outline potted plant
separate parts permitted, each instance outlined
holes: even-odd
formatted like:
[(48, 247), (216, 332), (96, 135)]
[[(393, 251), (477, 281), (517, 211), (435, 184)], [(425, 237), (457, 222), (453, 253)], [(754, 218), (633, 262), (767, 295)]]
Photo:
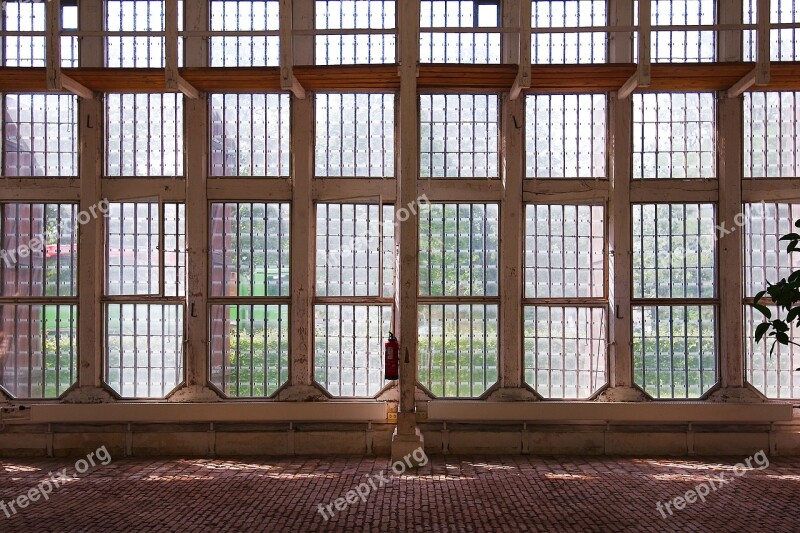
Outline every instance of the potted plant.
[[(756, 294), (752, 306), (765, 317), (765, 321), (758, 325), (755, 331), (755, 339), (758, 343), (763, 339), (772, 338), (771, 356), (777, 344), (800, 346), (798, 342), (792, 340), (789, 335), (789, 331), (792, 324), (800, 328), (800, 268), (791, 273), (788, 278), (782, 279), (776, 283), (767, 282), (768, 288)], [(789, 233), (781, 237), (780, 241), (787, 241), (787, 253), (800, 253), (800, 218), (793, 224), (799, 230)], [(760, 301), (768, 294), (772, 304), (777, 310), (774, 317), (771, 309)], [(785, 311), (785, 316), (780, 318)]]

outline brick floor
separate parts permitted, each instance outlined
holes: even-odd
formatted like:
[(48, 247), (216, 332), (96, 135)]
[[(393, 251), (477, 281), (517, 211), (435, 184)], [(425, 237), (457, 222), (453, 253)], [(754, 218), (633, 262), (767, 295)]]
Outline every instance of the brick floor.
[[(387, 458), (134, 459), (114, 459), (54, 488), (47, 501), (40, 499), (8, 518), (0, 510), (0, 532), (122, 531), (356, 531), (715, 531), (800, 531), (800, 458), (773, 458), (766, 470), (753, 469), (736, 478), (732, 468), (741, 457), (689, 459), (647, 459), (595, 457), (450, 457), (434, 457), (416, 473), (397, 478), (385, 474), (389, 465)], [(48, 478), (48, 473), (67, 468), (68, 476), (76, 472), (75, 459), (0, 460), (0, 498), (7, 504)], [(721, 473), (730, 482), (710, 491), (706, 497), (663, 519), (655, 503), (668, 501), (710, 480), (716, 481)], [(372, 492), (326, 521), (318, 511), (318, 504), (330, 504), (364, 482)], [(380, 488), (382, 472), (389, 484)]]

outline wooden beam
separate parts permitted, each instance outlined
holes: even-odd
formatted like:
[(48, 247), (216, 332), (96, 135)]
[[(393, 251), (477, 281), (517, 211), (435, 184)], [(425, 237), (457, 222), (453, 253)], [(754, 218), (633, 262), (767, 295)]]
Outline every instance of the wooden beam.
[(756, 54), (756, 71), (755, 84), (763, 86), (768, 84), (770, 80), (770, 0), (757, 0), (757, 22), (756, 41), (757, 45)]
[(95, 97), (95, 93), (80, 83), (76, 81), (62, 72), (60, 75), (60, 83), (61, 87), (54, 90), (60, 90), (64, 89), (82, 98), (91, 99)]
[(726, 91), (728, 98), (734, 98), (740, 95), (752, 87), (756, 82), (756, 70), (754, 69), (738, 81)]
[(622, 86), (617, 92), (617, 98), (622, 99), (628, 98), (640, 85), (638, 69)]
[[(301, 99), (296, 96), (291, 103), (291, 156), (292, 160), (291, 195), (291, 221), (290, 236), (292, 245), (290, 257), (292, 273), (290, 315), (292, 327), (290, 339), (290, 368), (289, 375), (291, 388), (302, 390), (313, 386), (315, 370), (314, 363), (314, 301), (316, 276), (315, 265), (316, 214), (312, 193), (312, 182), (314, 174), (314, 129), (310, 126), (314, 120), (314, 98)], [(289, 15), (290, 31), (294, 25), (299, 29), (313, 29), (313, 0), (296, 0), (292, 2), (281, 0), (282, 33), (281, 49), (288, 45), (301, 61), (313, 59), (313, 39), (299, 40), (297, 50), (292, 46), (291, 31), (286, 35), (285, 17)]]
[[(102, 298), (104, 290), (104, 278), (102, 274), (105, 265), (104, 240), (105, 234), (103, 217), (78, 226), (79, 250), (78, 263), (80, 312), (78, 318), (78, 341), (80, 348), (80, 361), (77, 380), (81, 389), (99, 389), (102, 385), (104, 364), (103, 341), (104, 324)], [(103, 130), (104, 104), (100, 98), (80, 99), (78, 106), (78, 122), (80, 190), (80, 210), (89, 209), (103, 200), (101, 178), (103, 174), (105, 157)], [(79, 27), (88, 30), (102, 30), (104, 23), (104, 2), (100, 0), (81, 0), (79, 7)], [(88, 37), (82, 41), (79, 52), (81, 66), (100, 67), (104, 62), (104, 40), (100, 37)]]
[(638, 4), (638, 23), (639, 27), (638, 34), (638, 66), (637, 71), (639, 74), (639, 86), (647, 86), (650, 84), (651, 72), (651, 44), (652, 40), (651, 23), (651, 0), (640, 0)]
[[(395, 216), (396, 259), (395, 278), (394, 330), (399, 340), (399, 378), (398, 385), (400, 394), (396, 429), (393, 438), (392, 455), (393, 460), (403, 439), (414, 440), (419, 434), (416, 423), (416, 393), (418, 357), (418, 316), (419, 274), (416, 256), (418, 252), (418, 219), (417, 210), (409, 210), (409, 216), (404, 219)], [(404, 6), (398, 13), (400, 95), (397, 112), (397, 148), (395, 153), (397, 174), (397, 199), (396, 208), (417, 205), (419, 194), (418, 188), (419, 156), (418, 80), (420, 0), (404, 0)]]
[(280, 0), (280, 6), (279, 10), (280, 18), (280, 80), (282, 89), (292, 92), (297, 99), (304, 99), (306, 96), (306, 92), (302, 84), (298, 81), (293, 72), (294, 64), (293, 19), (292, 4), (292, 0)]
[[(608, 63), (592, 65), (532, 65), (531, 86), (525, 93), (566, 93), (591, 94), (615, 92), (637, 71), (633, 63)], [(639, 92), (705, 92), (726, 91), (756, 67), (752, 62), (657, 64), (651, 67), (651, 85), (638, 87)], [(418, 67), (417, 87), (420, 92), (505, 92), (513, 85), (518, 70), (515, 64), (485, 65), (445, 65), (423, 64)], [(399, 90), (398, 65), (297, 66), (292, 70), (306, 91), (387, 92)], [(216, 93), (245, 93), (282, 91), (279, 67), (191, 67), (179, 68), (180, 76), (201, 92)], [(123, 68), (81, 67), (62, 69), (62, 73), (96, 93), (151, 93), (168, 92), (163, 68)], [(0, 67), (0, 92), (48, 92), (46, 69), (41, 67)], [(760, 90), (783, 91), (800, 91), (800, 62), (772, 62), (770, 82)]]
[(89, 99), (94, 98), (94, 92), (82, 84), (62, 73), (61, 66), (60, 33), (61, 17), (60, 0), (49, 0), (46, 4), (46, 81), (48, 90), (59, 92), (66, 90), (83, 98)]
[(531, 81), (531, 2), (525, 0), (519, 2), (519, 33), (518, 72), (509, 94), (509, 99), (513, 101), (518, 98), (522, 92), (530, 87)]
[(299, 99), (303, 99), (306, 97), (306, 93), (305, 89), (302, 85), (292, 73), (289, 73), (288, 79), (282, 76), (281, 81), (281, 89), (291, 91), (293, 95)]
[(638, 15), (639, 19), (638, 30), (638, 63), (636, 73), (627, 80), (617, 92), (617, 97), (620, 99), (628, 98), (635, 90), (641, 87), (648, 87), (651, 82), (651, 7), (650, 0), (640, 0), (638, 4)]
[(756, 42), (756, 65), (754, 69), (749, 72), (727, 90), (727, 94), (728, 98), (734, 98), (740, 95), (747, 90), (754, 86), (765, 86), (769, 84), (771, 71), (770, 58), (770, 0), (757, 0), (757, 19)]
[(179, 72), (178, 49), (178, 8), (177, 4), (178, 0), (166, 0), (165, 9), (165, 23), (166, 27), (165, 44), (165, 87), (168, 91), (179, 92), (183, 93), (187, 98), (196, 99), (200, 98), (200, 91), (182, 77)]

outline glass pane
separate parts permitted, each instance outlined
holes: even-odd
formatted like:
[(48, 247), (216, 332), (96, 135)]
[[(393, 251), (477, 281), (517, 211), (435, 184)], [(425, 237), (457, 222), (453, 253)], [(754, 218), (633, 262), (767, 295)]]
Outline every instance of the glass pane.
[[(396, 62), (396, 37), (395, 33), (385, 34), (366, 34), (353, 35), (321, 35), (315, 37), (315, 64), (322, 65), (364, 64), (391, 63)], [(315, 0), (315, 27), (319, 30), (361, 29), (395, 29), (396, 5), (395, 0)]]
[(333, 396), (362, 397), (372, 397), (380, 391), (386, 383), (384, 379), (384, 360), (383, 347), (391, 327), (391, 318), (392, 308), (388, 305), (316, 305), (315, 312), (315, 380)]
[(394, 131), (394, 94), (316, 94), (316, 147), (315, 172), (318, 177), (394, 177), (395, 146)]
[(231, 397), (268, 397), (275, 393), (288, 379), (289, 328), (288, 305), (212, 305), (211, 310), (211, 382), (225, 395)]
[(106, 383), (123, 398), (163, 398), (183, 381), (183, 317), (184, 309), (182, 305), (142, 304), (106, 304)]
[[(166, 28), (165, 0), (106, 0), (106, 30), (114, 32), (164, 32)], [(111, 67), (138, 68), (160, 68), (165, 66), (165, 36), (106, 36), (106, 66)], [(179, 31), (183, 29), (183, 0), (178, 0), (177, 22)], [(178, 48), (178, 63), (182, 66), (182, 37), (179, 37)]]
[(289, 203), (215, 203), (211, 207), (211, 240), (210, 253), (211, 297), (236, 296), (289, 296), (289, 233)]
[(420, 5), (421, 16), (420, 51), (420, 63), (500, 63), (500, 48), (501, 34), (495, 33), (466, 31), (462, 33), (450, 33), (425, 31), (424, 28), (497, 28), (500, 24), (500, 2), (488, 0), (479, 1), (465, 0), (421, 0)]
[[(245, 31), (262, 32), (279, 30), (279, 2), (275, 0), (212, 0), (210, 4), (210, 31), (226, 31), (230, 32)], [(210, 66), (217, 67), (243, 66), (247, 67), (278, 66), (280, 57), (279, 35), (269, 36), (211, 36), (210, 41)]]
[[(767, 338), (755, 344), (755, 329), (764, 319), (763, 315), (749, 306), (745, 306), (744, 310), (745, 348), (745, 361), (747, 380), (768, 398), (775, 399), (800, 399), (800, 377), (795, 369), (800, 368), (800, 350), (797, 345), (784, 346), (776, 343), (773, 352), (773, 339)], [(800, 339), (800, 328), (793, 324), (788, 333), (791, 339)], [(780, 316), (785, 319), (785, 311), (778, 312), (776, 307), (770, 306), (774, 318)]]
[(526, 100), (526, 178), (606, 178), (606, 95), (527, 95)]
[(316, 288), (318, 296), (380, 296), (391, 297), (393, 293), (394, 257), (394, 239), (393, 206), (383, 206), (363, 204), (319, 204), (317, 208), (316, 265), (317, 279)]
[[(677, 30), (675, 31), (653, 31), (651, 39), (651, 61), (656, 62), (670, 63), (699, 62), (712, 62), (716, 60), (716, 31)], [(716, 21), (716, 0), (651, 0), (651, 21), (653, 25), (713, 25)], [(638, 35), (634, 32), (634, 62), (638, 62)], [(638, 0), (634, 4), (634, 24), (638, 24)]]
[(713, 93), (658, 93), (658, 94), (633, 94), (633, 178), (716, 178), (715, 99)]
[(606, 308), (526, 306), (524, 310), (524, 337), (525, 379), (542, 397), (560, 399), (587, 399), (606, 383), (606, 359), (607, 355), (606, 340)]
[(155, 177), (170, 176), (181, 176), (183, 172), (183, 98), (181, 94), (106, 94), (106, 117), (107, 121), (106, 140), (106, 172), (108, 176), (151, 176)]
[(107, 218), (107, 260), (106, 295), (150, 295), (181, 296), (185, 295), (185, 246), (185, 209), (183, 204), (163, 204), (163, 239), (164, 285), (162, 293), (160, 269), (161, 253), (159, 204), (153, 203), (110, 203)]
[(525, 297), (530, 298), (549, 298), (602, 297), (605, 293), (605, 227), (603, 206), (549, 205), (527, 205), (526, 210), (525, 243)]
[[(800, 57), (800, 47), (798, 47), (798, 36), (800, 36), (800, 29), (796, 28), (789, 29), (770, 29), (770, 61), (797, 61)], [(800, 23), (800, 4), (795, 0), (770, 0), (770, 20), (771, 24), (780, 23)], [(744, 61), (755, 61), (756, 55), (756, 30), (745, 30), (743, 41)], [(743, 4), (744, 10), (744, 23), (757, 23), (757, 0), (744, 0)]]
[(440, 95), (420, 95), (420, 178), (495, 178), (499, 176), (498, 158), (499, 152), (499, 100), (497, 95), (440, 94)]
[(695, 306), (674, 306), (662, 305), (658, 306), (633, 306), (633, 334), (634, 382), (655, 398), (698, 398), (707, 392), (717, 381), (716, 358), (716, 307), (711, 305)]
[[(0, 37), (3, 49), (1, 56), (3, 66), (18, 67), (46, 67), (46, 2), (33, 0), (7, 0), (2, 2), (2, 8), (0, 12), (0, 20), (4, 31), (13, 32), (41, 32), (41, 35), (12, 35)], [(73, 36), (61, 37), (61, 45), (60, 50), (62, 67), (78, 67), (78, 38)], [(61, 29), (78, 29), (77, 5), (63, 2), (61, 6)]]
[(497, 204), (426, 204), (419, 206), (419, 263), (420, 267), (419, 286), (420, 294), (424, 296), (498, 296), (498, 273), (499, 213)]
[(2, 325), (0, 332), (0, 385), (14, 398), (57, 398), (77, 382), (78, 370), (77, 325), (77, 305), (24, 305), (2, 304), (0, 308), (0, 318)]
[(479, 397), (498, 380), (498, 305), (473, 304), (419, 305), (419, 381), (437, 397)]
[(77, 97), (71, 95), (15, 94), (6, 94), (3, 98), (4, 115), (3, 156), (3, 175), (7, 177), (36, 177), (40, 176), (61, 177), (76, 177), (78, 173)]
[(7, 297), (77, 296), (78, 245), (76, 220), (78, 206), (74, 204), (44, 204), (10, 203), (0, 205), (1, 218), (0, 265), (1, 295)]
[[(532, 52), (531, 57), (533, 64), (556, 64), (601, 63), (606, 62), (607, 34), (603, 32), (571, 33), (555, 33), (533, 33), (531, 39)], [(532, 0), (532, 28), (550, 28), (602, 26), (607, 25), (606, 0)]]
[(211, 149), (210, 176), (229, 176), (288, 177), (290, 172), (290, 98), (288, 94), (215, 94), (211, 95)]
[(794, 271), (800, 269), (800, 253), (786, 254), (787, 242), (778, 240), (785, 234), (798, 231), (792, 223), (800, 218), (800, 204), (772, 203), (745, 203), (744, 268), (744, 297), (754, 297), (757, 292), (766, 290), (768, 282), (773, 284), (789, 276)]
[(774, 177), (783, 178), (793, 178), (800, 177), (800, 111), (800, 92), (750, 92), (744, 94), (744, 178)]
[(715, 297), (716, 275), (716, 229), (714, 225), (714, 204), (633, 204), (633, 298), (711, 298)]

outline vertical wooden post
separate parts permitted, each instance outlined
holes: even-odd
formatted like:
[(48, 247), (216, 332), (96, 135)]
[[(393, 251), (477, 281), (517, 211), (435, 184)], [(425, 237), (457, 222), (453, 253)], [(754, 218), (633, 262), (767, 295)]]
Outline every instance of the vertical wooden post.
[[(395, 227), (397, 246), (395, 313), (395, 328), (400, 344), (400, 373), (399, 377), (400, 397), (397, 424), (392, 441), (391, 454), (393, 462), (398, 460), (423, 444), (423, 438), (416, 424), (415, 394), (417, 378), (418, 344), (418, 317), (417, 300), (419, 288), (418, 267), (418, 217), (416, 209), (408, 209), (409, 215), (404, 221), (396, 217)], [(404, 0), (398, 12), (398, 23), (400, 91), (398, 111), (397, 187), (398, 209), (417, 204), (418, 195), (419, 151), (419, 130), (417, 80), (417, 72), (419, 57), (420, 0)]]
[[(291, 154), (292, 159), (291, 172), (292, 193), (291, 208), (291, 286), (290, 385), (279, 392), (278, 398), (286, 401), (319, 400), (325, 399), (329, 396), (314, 383), (313, 346), (314, 316), (313, 300), (315, 288), (315, 250), (316, 216), (312, 193), (312, 183), (314, 172), (314, 97), (309, 92), (304, 99), (291, 96)], [(296, 0), (291, 2), (292, 8), (291, 17), (283, 16), (282, 21), (292, 24), (292, 29), (314, 29), (314, 0)], [(284, 28), (282, 39), (293, 39), (293, 51), (289, 58), (299, 64), (314, 64), (313, 36), (295, 36)]]
[[(631, 307), (631, 286), (632, 264), (630, 187), (632, 174), (632, 102), (630, 97), (619, 100), (616, 93), (611, 93), (608, 100), (609, 120), (609, 204), (607, 208), (609, 251), (609, 325), (609, 388), (601, 394), (600, 399), (610, 401), (635, 401), (645, 399), (645, 395), (633, 385), (633, 370)], [(609, 35), (609, 62), (625, 63), (632, 61), (632, 37), (626, 33), (617, 33)], [(633, 0), (609, 0), (609, 25), (631, 25), (633, 18)]]
[[(78, 269), (79, 312), (78, 317), (79, 366), (78, 377), (79, 387), (66, 397), (67, 402), (85, 402), (112, 401), (113, 397), (102, 387), (103, 363), (103, 311), (102, 306), (104, 258), (104, 216), (100, 214), (78, 227), (79, 248)], [(102, 199), (101, 181), (104, 170), (104, 118), (103, 100), (100, 95), (91, 99), (79, 98), (78, 109), (80, 202), (80, 211), (96, 210)], [(79, 61), (82, 67), (103, 67), (105, 62), (104, 41), (101, 36), (81, 37)], [(103, 5), (102, 0), (83, 0), (79, 5), (79, 28), (89, 31), (100, 31), (104, 28)]]
[[(742, 95), (730, 98), (724, 90), (718, 93), (717, 127), (718, 169), (718, 193), (717, 222), (731, 232), (721, 235), (717, 233), (719, 311), (718, 316), (718, 329), (719, 333), (718, 352), (719, 374), (721, 388), (711, 394), (711, 400), (758, 400), (763, 396), (745, 383), (743, 332), (743, 308), (742, 304), (743, 288), (742, 272), (743, 266), (743, 228), (741, 222), (743, 216), (742, 191), (743, 165), (743, 99)], [(718, 59), (725, 62), (736, 62), (742, 59), (741, 33), (737, 31), (728, 31), (718, 34)], [(719, 22), (723, 24), (739, 24), (743, 22), (743, 0), (721, 0), (718, 8)]]
[[(174, 401), (219, 401), (219, 395), (208, 386), (209, 367), (208, 314), (209, 211), (207, 189), (209, 146), (209, 101), (207, 93), (200, 93), (198, 98), (184, 98), (184, 159), (187, 260), (187, 285), (185, 319), (185, 348), (184, 352), (186, 375), (185, 386), (169, 398)], [(207, 0), (186, 0), (184, 26), (189, 31), (207, 31), (209, 27), (209, 6)], [(207, 38), (194, 36), (185, 38), (184, 64), (188, 67), (202, 67), (208, 65), (209, 51)]]
[[(522, 197), (524, 173), (524, 92), (512, 100), (509, 93), (503, 93), (501, 101), (501, 133), (502, 145), (501, 149), (503, 198), (500, 208), (501, 225), (500, 254), (500, 349), (499, 388), (489, 396), (494, 400), (513, 400), (536, 399), (536, 395), (523, 386), (523, 336), (522, 309), (523, 287), (522, 282), (524, 219), (524, 207)], [(507, 32), (503, 37), (502, 50), (504, 63), (530, 62), (530, 37)], [(507, 27), (518, 26), (524, 0), (510, 0), (503, 3), (502, 24)], [(522, 46), (527, 47), (527, 54), (523, 51)], [(530, 9), (526, 12), (530, 20)]]

